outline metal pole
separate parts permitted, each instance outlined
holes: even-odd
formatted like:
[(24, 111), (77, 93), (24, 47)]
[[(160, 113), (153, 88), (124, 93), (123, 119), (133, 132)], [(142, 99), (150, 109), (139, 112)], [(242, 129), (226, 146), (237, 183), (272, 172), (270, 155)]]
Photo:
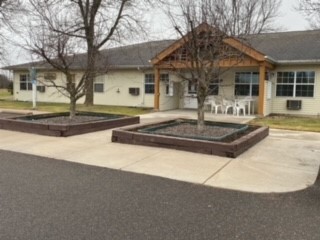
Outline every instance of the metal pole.
[(37, 84), (36, 75), (36, 71), (33, 66), (30, 71), (30, 76), (32, 83), (32, 95), (33, 109), (36, 109), (37, 95)]

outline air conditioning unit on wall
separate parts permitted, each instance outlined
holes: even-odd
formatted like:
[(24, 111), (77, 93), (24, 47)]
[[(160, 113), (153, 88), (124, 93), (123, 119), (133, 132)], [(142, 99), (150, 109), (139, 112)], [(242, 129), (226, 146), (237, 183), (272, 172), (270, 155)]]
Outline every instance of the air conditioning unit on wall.
[(45, 91), (45, 86), (37, 86), (37, 91), (40, 91), (38, 92), (44, 93)]
[(302, 101), (300, 100), (287, 100), (287, 109), (290, 110), (300, 110), (302, 106)]
[(129, 94), (136, 96), (139, 95), (140, 89), (138, 88), (129, 88)]

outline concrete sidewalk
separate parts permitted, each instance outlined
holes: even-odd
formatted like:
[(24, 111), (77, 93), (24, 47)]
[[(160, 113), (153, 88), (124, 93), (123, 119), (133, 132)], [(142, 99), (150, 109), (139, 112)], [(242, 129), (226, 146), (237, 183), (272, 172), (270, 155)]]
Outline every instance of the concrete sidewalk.
[[(233, 159), (194, 153), (150, 147), (128, 145), (111, 142), (112, 130), (103, 131), (64, 138), (51, 137), (10, 131), (0, 130), (0, 149), (31, 154), (80, 163), (151, 175), (222, 188), (253, 192), (288, 192), (303, 189), (313, 184), (317, 176), (320, 163), (320, 134), (316, 133), (275, 130), (270, 130), (270, 136), (237, 158)], [(182, 117), (195, 118), (197, 114), (193, 111), (169, 111), (148, 114), (140, 116), (142, 123)], [(215, 119), (216, 121), (243, 122), (249, 121), (251, 117), (233, 117), (221, 115), (215, 116), (207, 113), (207, 119)]]

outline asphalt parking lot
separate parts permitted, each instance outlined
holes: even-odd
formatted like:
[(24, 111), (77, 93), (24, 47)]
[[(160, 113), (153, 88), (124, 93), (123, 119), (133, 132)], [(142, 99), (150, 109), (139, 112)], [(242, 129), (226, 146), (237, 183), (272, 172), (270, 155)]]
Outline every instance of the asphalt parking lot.
[(308, 240), (320, 238), (320, 186), (318, 181), (312, 186), (304, 190), (290, 193), (278, 193), (260, 194), (220, 189), (162, 178), (63, 161), (47, 158), (0, 150), (0, 239), (88, 239), (92, 240), (101, 239), (123, 240), (128, 239), (212, 239), (273, 239)]

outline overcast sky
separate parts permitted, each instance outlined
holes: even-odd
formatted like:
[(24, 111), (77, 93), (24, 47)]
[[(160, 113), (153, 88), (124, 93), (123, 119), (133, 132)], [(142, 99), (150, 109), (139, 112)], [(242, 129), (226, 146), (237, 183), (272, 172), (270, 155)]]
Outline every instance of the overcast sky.
[(298, 5), (299, 0), (282, 0), (282, 5), (280, 11), (279, 24), (283, 25), (287, 31), (302, 30), (308, 29), (309, 28), (309, 24), (308, 23), (302, 15), (302, 14), (295, 10), (294, 7)]
[[(283, 31), (288, 31), (305, 30), (310, 28), (309, 23), (305, 20), (304, 16), (294, 8), (298, 6), (299, 0), (283, 0), (279, 12), (279, 16), (274, 24), (277, 26), (281, 26)], [(161, 10), (154, 10), (150, 15), (149, 19), (150, 23), (150, 27), (152, 28), (152, 34), (156, 37), (162, 36), (164, 38), (170, 38), (170, 32), (172, 32), (172, 29), (170, 29), (170, 23), (164, 20), (160, 20), (164, 18), (161, 17)]]
[[(299, 12), (293, 8), (298, 5), (298, 0), (282, 0), (282, 5), (279, 12), (279, 16), (278, 21), (275, 22), (276, 26), (282, 26), (282, 31), (286, 31), (305, 30), (309, 28), (309, 24)], [(170, 27), (170, 22), (163, 20), (163, 17), (161, 17), (161, 10), (155, 10), (150, 12), (149, 11), (149, 16), (145, 19), (149, 22), (150, 32), (150, 39), (157, 39), (172, 38), (171, 32), (172, 34), (172, 30)], [(25, 53), (17, 48), (14, 48), (10, 54), (9, 60), (9, 64), (12, 65), (21, 63), (25, 62), (29, 60)]]

